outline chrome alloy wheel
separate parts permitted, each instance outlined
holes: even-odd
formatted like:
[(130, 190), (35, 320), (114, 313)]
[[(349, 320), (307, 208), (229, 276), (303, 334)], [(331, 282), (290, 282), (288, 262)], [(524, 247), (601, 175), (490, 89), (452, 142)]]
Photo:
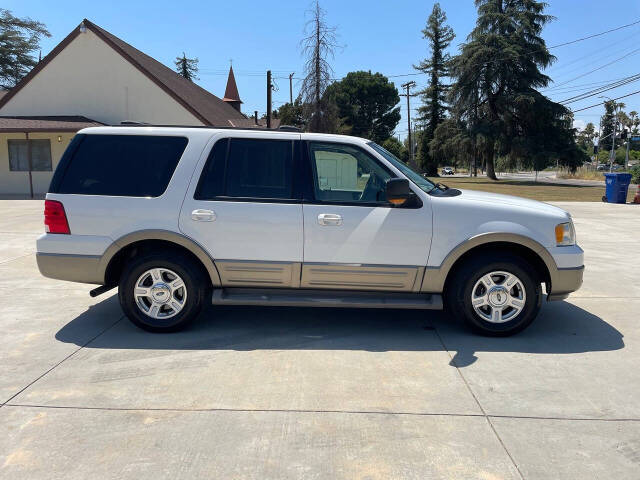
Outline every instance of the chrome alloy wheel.
[(159, 267), (151, 269), (144, 272), (135, 283), (134, 292), (135, 301), (139, 309), (148, 316), (155, 319), (165, 319), (173, 317), (183, 309), (186, 303), (187, 297), (187, 290), (183, 280), (174, 272), (168, 269)]
[(471, 295), (471, 302), (475, 311), (483, 320), (493, 323), (502, 323), (510, 321), (517, 317), (525, 307), (526, 299), (526, 294), (524, 286), (521, 280), (513, 274), (502, 271), (497, 271), (486, 274), (477, 281), (472, 290)]

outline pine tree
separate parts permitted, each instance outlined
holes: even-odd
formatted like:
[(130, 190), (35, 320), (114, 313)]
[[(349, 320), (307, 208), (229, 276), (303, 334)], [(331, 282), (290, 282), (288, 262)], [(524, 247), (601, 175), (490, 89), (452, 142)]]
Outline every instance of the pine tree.
[(177, 73), (185, 78), (190, 81), (198, 80), (197, 74), (198, 70), (198, 58), (187, 58), (184, 52), (182, 57), (176, 57), (175, 64)]
[[(476, 0), (478, 15), (475, 27), (462, 47), (461, 53), (453, 60), (452, 75), (456, 80), (452, 88), (452, 97), (458, 111), (470, 123), (473, 135), (481, 146), (488, 177), (496, 180), (494, 164), (496, 155), (507, 155), (512, 152), (513, 140), (524, 132), (522, 117), (529, 113), (532, 108), (540, 108), (543, 113), (562, 116), (569, 111), (546, 105), (545, 100), (553, 104), (536, 90), (549, 84), (550, 78), (540, 71), (556, 60), (554, 56), (550, 54), (541, 35), (542, 29), (553, 18), (544, 14), (545, 2), (530, 0)], [(558, 117), (557, 128), (564, 128), (563, 124)]]
[(439, 124), (444, 120), (447, 109), (446, 102), (448, 87), (443, 81), (449, 74), (449, 54), (444, 52), (456, 36), (450, 26), (446, 25), (446, 15), (438, 3), (435, 3), (423, 32), (423, 38), (427, 39), (432, 55), (413, 68), (429, 75), (429, 86), (420, 92), (423, 104), (418, 110), (423, 129), (419, 151), (419, 162), (421, 167), (427, 174), (432, 176), (437, 174), (437, 162), (430, 152), (429, 145)]
[(38, 62), (33, 54), (38, 50), (40, 38), (51, 36), (44, 24), (27, 18), (18, 18), (13, 16), (10, 11), (0, 8), (0, 87), (9, 89), (16, 85)]

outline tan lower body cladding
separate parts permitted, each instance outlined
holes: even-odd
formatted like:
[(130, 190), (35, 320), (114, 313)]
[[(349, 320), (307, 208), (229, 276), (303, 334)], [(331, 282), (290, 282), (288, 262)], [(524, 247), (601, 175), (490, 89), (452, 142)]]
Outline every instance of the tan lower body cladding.
[(221, 279), (222, 286), (229, 287), (264, 287), (366, 290), (419, 292), (425, 267), (405, 266), (364, 265), (344, 264), (302, 264), (298, 262), (275, 262), (220, 260), (215, 262)]

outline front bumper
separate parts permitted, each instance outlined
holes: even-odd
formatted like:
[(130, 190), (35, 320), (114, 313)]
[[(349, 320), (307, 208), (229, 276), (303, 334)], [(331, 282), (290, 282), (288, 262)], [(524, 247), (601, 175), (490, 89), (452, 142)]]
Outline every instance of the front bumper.
[(549, 301), (560, 300), (567, 298), (569, 294), (579, 289), (582, 284), (584, 269), (584, 251), (577, 245), (555, 247), (547, 249), (553, 258), (555, 266), (548, 265), (550, 275), (551, 285), (547, 285)]
[(559, 268), (552, 274), (551, 291), (547, 296), (548, 301), (554, 301), (566, 299), (569, 295), (571, 293), (579, 289), (583, 281), (584, 265), (579, 267)]

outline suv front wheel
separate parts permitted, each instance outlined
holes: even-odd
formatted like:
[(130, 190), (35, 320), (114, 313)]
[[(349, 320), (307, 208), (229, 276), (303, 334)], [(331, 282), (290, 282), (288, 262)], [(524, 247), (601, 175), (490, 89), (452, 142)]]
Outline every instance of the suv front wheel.
[(470, 259), (461, 266), (448, 286), (447, 299), (447, 309), (458, 318), (462, 318), (478, 333), (491, 336), (507, 336), (520, 332), (531, 324), (537, 315), (541, 306), (541, 282), (535, 274), (536, 270), (523, 258), (507, 253), (502, 255), (493, 253)]
[(202, 308), (206, 292), (206, 283), (199, 265), (189, 257), (179, 252), (168, 251), (150, 253), (134, 259), (126, 266), (121, 276), (119, 286), (119, 298), (123, 311), (132, 322), (139, 327), (152, 332), (170, 332), (180, 330), (196, 317)]

